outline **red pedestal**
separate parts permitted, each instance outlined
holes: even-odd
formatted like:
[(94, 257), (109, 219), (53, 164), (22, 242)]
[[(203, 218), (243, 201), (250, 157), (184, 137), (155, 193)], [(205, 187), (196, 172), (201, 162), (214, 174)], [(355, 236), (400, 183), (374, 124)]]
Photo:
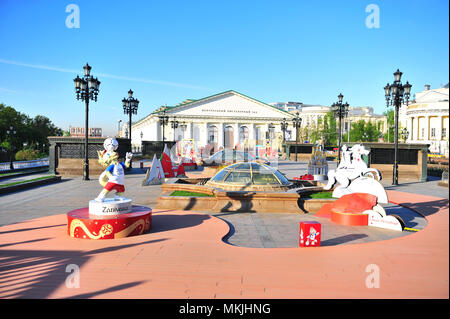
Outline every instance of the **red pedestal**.
[(321, 240), (321, 224), (318, 222), (314, 221), (310, 221), (308, 222), (300, 222), (300, 227), (299, 246), (302, 247), (313, 247), (320, 246)]
[(81, 208), (67, 213), (68, 225), (68, 235), (75, 238), (94, 239), (110, 239), (121, 238), (138, 235), (148, 231), (151, 227), (152, 216), (152, 212), (150, 208), (143, 206), (133, 206), (131, 213), (106, 216), (89, 215), (89, 207)]
[(332, 208), (331, 217), (331, 221), (338, 224), (350, 226), (367, 226), (368, 224), (368, 215), (366, 214), (354, 213), (345, 213), (336, 211)]

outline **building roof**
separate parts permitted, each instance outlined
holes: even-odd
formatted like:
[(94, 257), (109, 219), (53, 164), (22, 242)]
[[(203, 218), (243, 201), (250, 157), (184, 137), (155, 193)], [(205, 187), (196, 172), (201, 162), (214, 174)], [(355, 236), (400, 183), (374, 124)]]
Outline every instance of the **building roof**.
[(172, 112), (172, 111), (186, 107), (191, 105), (195, 103), (200, 103), (207, 100), (232, 93), (254, 101), (258, 103), (271, 108), (279, 112), (282, 112), (290, 117), (294, 116), (292, 114), (279, 108), (263, 102), (243, 94), (233, 90), (230, 90), (222, 92), (216, 94), (199, 99), (188, 99), (174, 106), (161, 106), (148, 115), (139, 120), (132, 124), (137, 124), (145, 119), (150, 116), (162, 113), (164, 111), (168, 111)]
[[(250, 99), (258, 103), (262, 104), (278, 111), (284, 112), (285, 113), (289, 115), (291, 115), (291, 114), (287, 112), (269, 104), (263, 102), (256, 99), (243, 94), (233, 90), (230, 90), (222, 92), (213, 95), (202, 98), (197, 100), (191, 99), (189, 99), (175, 106), (167, 107), (166, 106), (166, 110), (173, 110), (181, 107), (185, 107), (192, 104), (202, 102), (207, 100), (213, 98), (231, 93), (242, 96), (246, 98)], [(161, 112), (165, 109), (158, 108), (160, 109), (155, 110), (152, 114)]]

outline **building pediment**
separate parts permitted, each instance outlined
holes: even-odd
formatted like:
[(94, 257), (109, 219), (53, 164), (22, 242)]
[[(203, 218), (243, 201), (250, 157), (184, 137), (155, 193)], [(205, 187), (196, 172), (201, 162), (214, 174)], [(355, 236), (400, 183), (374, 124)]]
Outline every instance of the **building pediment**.
[(237, 117), (266, 118), (278, 119), (282, 120), (284, 118), (288, 119), (294, 116), (293, 115), (264, 103), (234, 91), (228, 91), (222, 93), (184, 104), (166, 111), (167, 115), (181, 116), (194, 117), (192, 116), (207, 117), (233, 118)]

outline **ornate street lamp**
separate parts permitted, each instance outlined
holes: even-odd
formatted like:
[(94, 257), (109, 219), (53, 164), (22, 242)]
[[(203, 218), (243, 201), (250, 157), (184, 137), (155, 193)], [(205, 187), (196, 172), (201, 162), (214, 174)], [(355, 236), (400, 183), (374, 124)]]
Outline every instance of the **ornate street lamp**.
[(158, 116), (159, 118), (159, 122), (162, 127), (163, 131), (163, 144), (165, 141), (165, 124), (166, 126), (169, 122), (169, 118), (166, 114), (165, 107), (162, 112), (163, 114)]
[(288, 127), (288, 122), (287, 124), (286, 118), (283, 118), (283, 121), (281, 123), (281, 129), (283, 133), (283, 143), (284, 143), (286, 139), (285, 138), (285, 133)]
[(122, 121), (123, 120), (118, 120), (118, 135), (116, 136), (120, 137), (120, 124)]
[(299, 115), (299, 112), (296, 112), (296, 116), (293, 119), (293, 125), (295, 128), (296, 139), (295, 150), (295, 161), (297, 161), (297, 153), (298, 135), (298, 129), (301, 127), (302, 119)]
[(283, 120), (280, 125), (281, 127), (281, 129), (283, 133), (283, 152), (286, 153), (286, 148), (285, 150), (286, 146), (285, 144), (286, 140), (286, 134), (285, 134), (288, 127), (288, 122), (287, 124), (286, 118), (283, 118)]
[(133, 97), (133, 91), (130, 89), (128, 92), (128, 98), (123, 98), (122, 101), (124, 112), (124, 114), (128, 114), (129, 116), (129, 127), (128, 129), (130, 141), (131, 143), (131, 132), (132, 114), (137, 114), (137, 110), (139, 105), (139, 100)]
[(78, 75), (74, 80), (76, 96), (77, 100), (81, 100), (85, 102), (85, 148), (84, 150), (85, 154), (83, 176), (83, 180), (89, 180), (89, 170), (88, 147), (89, 125), (88, 117), (89, 109), (89, 100), (97, 101), (97, 98), (99, 90), (99, 86), (101, 82), (96, 78), (90, 75), (91, 65), (90, 67), (87, 62), (83, 68), (84, 70), (84, 76), (80, 78)]
[(346, 103), (342, 103), (343, 99), (343, 95), (340, 93), (338, 96), (338, 102), (332, 104), (332, 108), (335, 117), (339, 118), (339, 123), (338, 152), (338, 164), (340, 163), (341, 157), (342, 132), (342, 121), (346, 116), (347, 118), (349, 105), (346, 101)]
[(173, 137), (174, 135), (174, 139), (172, 140), (176, 141), (176, 136), (175, 138), (176, 130), (177, 129), (179, 124), (178, 119), (177, 121), (175, 116), (174, 116), (172, 121), (171, 122), (171, 127), (173, 128), (174, 132)]
[[(128, 136), (130, 140), (130, 146), (131, 148), (131, 143), (132, 137), (131, 133), (132, 117), (133, 114), (137, 115), (137, 111), (139, 104), (139, 100), (133, 97), (133, 91), (130, 89), (128, 92), (128, 98), (123, 98), (122, 101), (124, 113), (129, 115), (129, 119)], [(131, 162), (130, 163), (130, 167), (132, 167)]]
[(402, 103), (408, 104), (412, 85), (408, 81), (404, 84), (401, 83), (401, 79), (402, 73), (398, 68), (394, 75), (394, 82), (390, 85), (389, 83), (384, 87), (387, 107), (394, 106), (395, 110), (394, 138), (395, 147), (394, 148), (394, 156), (393, 179), (393, 185), (398, 185), (398, 139), (399, 131), (398, 133), (399, 126), (398, 128), (399, 109)]
[(10, 145), (10, 152), (11, 150), (10, 158), (10, 170), (14, 170), (13, 162), (14, 148), (13, 141), (13, 137), (15, 137), (16, 133), (17, 133), (13, 126), (9, 126), (11, 127), (6, 131), (7, 135), (9, 135)]
[(409, 137), (409, 133), (407, 129), (405, 128), (403, 128), (402, 132), (401, 130), (401, 135), (404, 143), (406, 143), (406, 141), (408, 138)]

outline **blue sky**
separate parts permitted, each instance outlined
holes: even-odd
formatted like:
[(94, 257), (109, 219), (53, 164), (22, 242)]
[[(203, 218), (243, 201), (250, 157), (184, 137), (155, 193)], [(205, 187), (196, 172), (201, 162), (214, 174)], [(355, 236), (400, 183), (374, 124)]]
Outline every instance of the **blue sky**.
[[(103, 128), (105, 135), (116, 134), (118, 119), (126, 120), (120, 101), (131, 87), (140, 103), (136, 120), (145, 116), (161, 105), (174, 105), (189, 98), (197, 99), (231, 89), (265, 102), (300, 101), (309, 104), (332, 105), (340, 92), (351, 106), (372, 106), (378, 114), (386, 110), (383, 86), (393, 80), (393, 73), (398, 67), (403, 73), (403, 79), (413, 85), (412, 92), (422, 91), (425, 83), (435, 88), (448, 82), (449, 56), (449, 15), (448, 0), (355, 1), (283, 1), (243, 0), (211, 1), (124, 1), (0, 0), (0, 101), (32, 116), (39, 114), (47, 116), (59, 127), (84, 126), (84, 104), (75, 99), (73, 80), (77, 73), (82, 75), (82, 67), (87, 61), (92, 67), (92, 74), (101, 80), (99, 100), (90, 106), (90, 125)], [(80, 8), (80, 28), (66, 28), (66, 7), (74, 3)], [(379, 8), (380, 28), (368, 28), (366, 6), (376, 4)]]

